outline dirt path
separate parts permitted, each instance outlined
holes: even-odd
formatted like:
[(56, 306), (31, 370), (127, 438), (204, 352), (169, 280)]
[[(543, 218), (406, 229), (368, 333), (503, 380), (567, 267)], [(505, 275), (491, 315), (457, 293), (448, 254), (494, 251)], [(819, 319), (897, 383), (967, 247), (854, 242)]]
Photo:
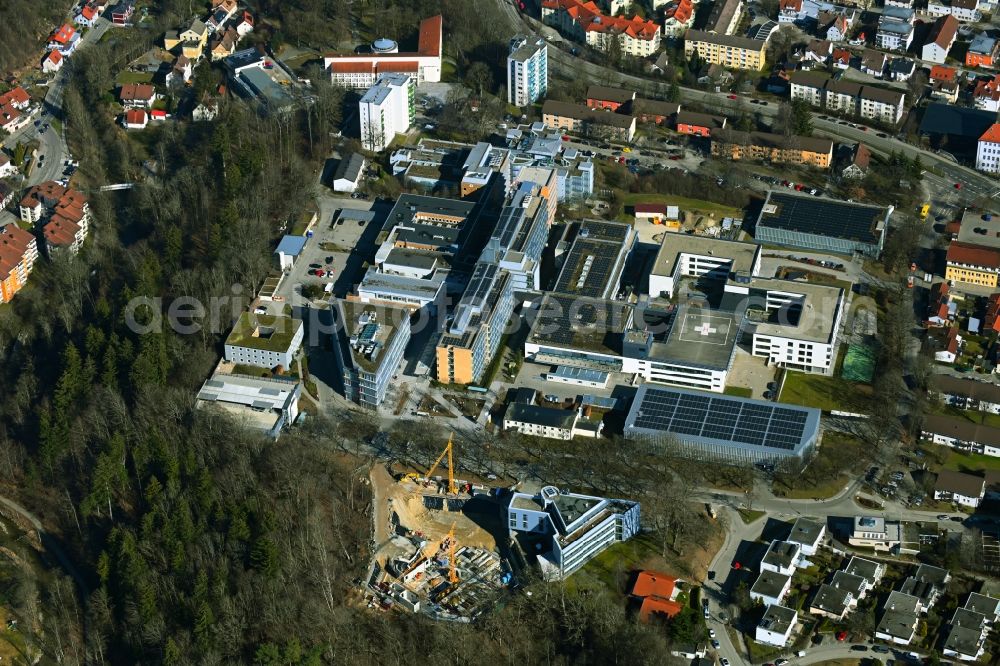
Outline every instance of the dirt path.
[(372, 485), (373, 501), (373, 526), (374, 542), (377, 548), (389, 539), (390, 533), (390, 516), (389, 511), (382, 511), (386, 506), (386, 501), (389, 494), (389, 488), (396, 483), (384, 465), (376, 464), (371, 467), (370, 480)]

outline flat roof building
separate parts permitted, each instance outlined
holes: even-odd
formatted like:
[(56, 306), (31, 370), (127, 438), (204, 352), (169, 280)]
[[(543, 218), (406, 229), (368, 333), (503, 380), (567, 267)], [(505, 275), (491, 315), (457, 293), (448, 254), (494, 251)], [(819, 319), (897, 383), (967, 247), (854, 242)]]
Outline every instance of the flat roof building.
[(788, 457), (804, 457), (819, 440), (819, 410), (764, 401), (643, 384), (639, 388), (625, 421), (625, 436), (633, 438), (674, 440), (692, 455), (698, 457), (755, 462), (777, 460)]
[(285, 370), (291, 370), (294, 358), (302, 343), (304, 332), (302, 321), (290, 317), (261, 315), (243, 311), (226, 340), (224, 348), (225, 359), (232, 363), (271, 369), (281, 365)]
[(598, 298), (614, 298), (618, 293), (621, 275), (627, 258), (635, 242), (636, 234), (631, 224), (589, 220), (581, 223), (577, 235), (565, 260), (553, 291), (557, 293)]
[(763, 570), (759, 575), (750, 590), (750, 598), (755, 601), (759, 601), (766, 605), (776, 605), (782, 603), (790, 588), (791, 580), (790, 576), (767, 570)]
[(797, 544), (801, 547), (803, 555), (808, 556), (814, 555), (817, 551), (822, 540), (826, 532), (826, 527), (825, 522), (805, 517), (800, 517), (794, 522), (789, 535), (785, 541)]
[(377, 408), (384, 400), (393, 376), (397, 373), (411, 334), (410, 310), (406, 308), (339, 300), (335, 304), (336, 317), (333, 348), (339, 371), (342, 376), (344, 394), (349, 400), (370, 408)]
[(890, 216), (894, 209), (822, 198), (807, 195), (770, 191), (760, 213), (755, 230), (755, 240), (760, 243), (775, 244), (834, 253), (847, 254), (858, 252), (874, 257), (880, 256), (884, 244)]
[(851, 592), (830, 584), (823, 584), (817, 590), (809, 607), (809, 613), (818, 615), (838, 621), (843, 620), (851, 608), (855, 600)]
[(755, 638), (757, 642), (784, 648), (787, 645), (798, 619), (798, 613), (792, 609), (776, 605), (771, 605), (766, 610), (756, 629)]
[(295, 381), (216, 373), (204, 383), (197, 396), (199, 407), (211, 406), (223, 411), (250, 429), (261, 432), (276, 440), (284, 427), (293, 423), (299, 415), (298, 402), (301, 395), (301, 382)]
[(883, 612), (875, 631), (875, 637), (899, 645), (909, 645), (915, 635), (919, 617), (920, 602), (918, 598), (896, 591), (892, 591), (883, 607)]
[(518, 492), (512, 493), (507, 512), (509, 531), (539, 540), (543, 546), (548, 545), (548, 551), (537, 556), (544, 577), (549, 580), (565, 579), (612, 544), (630, 539), (638, 533), (640, 528), (640, 506), (638, 502), (618, 499), (610, 499), (565, 492), (553, 486), (544, 486), (537, 495)]

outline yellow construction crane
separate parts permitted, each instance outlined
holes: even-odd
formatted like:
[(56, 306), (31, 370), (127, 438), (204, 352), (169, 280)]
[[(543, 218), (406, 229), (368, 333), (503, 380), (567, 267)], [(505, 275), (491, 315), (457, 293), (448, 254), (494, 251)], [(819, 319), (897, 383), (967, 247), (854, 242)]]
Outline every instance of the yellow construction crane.
[(453, 454), (453, 435), (450, 435), (447, 444), (445, 448), (431, 467), (427, 474), (427, 480), (430, 481), (437, 468), (445, 456), (447, 456), (448, 478), (448, 494), (457, 494), (457, 488), (454, 479)]

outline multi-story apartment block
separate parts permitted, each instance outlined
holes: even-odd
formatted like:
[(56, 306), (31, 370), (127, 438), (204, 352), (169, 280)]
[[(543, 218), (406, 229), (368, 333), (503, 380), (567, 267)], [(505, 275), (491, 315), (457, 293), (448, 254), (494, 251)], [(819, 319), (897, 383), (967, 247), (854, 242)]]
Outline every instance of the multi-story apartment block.
[(678, 39), (683, 37), (686, 31), (692, 27), (694, 23), (695, 15), (694, 6), (690, 0), (672, 0), (665, 8), (664, 13), (663, 36), (672, 39)]
[(956, 20), (963, 22), (977, 22), (981, 20), (982, 15), (978, 8), (979, 3), (978, 0), (929, 0), (927, 6), (927, 13), (933, 17), (953, 16)]
[(885, 6), (883, 10), (877, 26), (875, 46), (880, 49), (905, 52), (913, 41), (915, 11), (909, 7)]
[(0, 228), (0, 303), (9, 303), (17, 292), (25, 286), (38, 256), (37, 243), (35, 237), (28, 231), (21, 228), (15, 224), (10, 224)]
[(905, 96), (903, 92), (870, 86), (863, 86), (859, 95), (858, 113), (863, 119), (874, 120), (889, 125), (894, 125), (900, 123), (905, 106)]
[(536, 495), (518, 492), (513, 493), (507, 510), (508, 526), (511, 532), (551, 537), (551, 548), (549, 552), (537, 556), (544, 578), (551, 580), (565, 579), (612, 544), (628, 540), (639, 533), (640, 525), (640, 506), (638, 502), (597, 497), (564, 492), (553, 486), (546, 486)]
[(1000, 41), (985, 32), (975, 34), (966, 52), (965, 63), (966, 67), (977, 67), (992, 68), (997, 61), (1000, 50)]
[(711, 152), (714, 157), (722, 157), (733, 161), (746, 160), (764, 160), (779, 164), (791, 164), (813, 166), (823, 169), (829, 168), (833, 154), (833, 141), (819, 138), (796, 136), (786, 136), (778, 134), (759, 132), (746, 132), (724, 129), (712, 134)]
[(715, 33), (721, 35), (729, 35), (733, 34), (739, 24), (743, 8), (743, 0), (719, 0), (713, 4), (706, 23), (706, 31)]
[(55, 181), (46, 181), (29, 189), (21, 200), (19, 210), (22, 222), (42, 224), (42, 235), (46, 241), (46, 248), (49, 252), (67, 247), (73, 254), (77, 253), (88, 235), (91, 218), (88, 198), (78, 191), (64, 186)]
[(384, 150), (398, 133), (406, 133), (413, 123), (415, 116), (415, 82), (408, 74), (382, 74), (375, 85), (369, 89), (359, 102), (359, 108), (362, 144), (370, 151), (379, 151)]
[(954, 417), (932, 414), (927, 416), (922, 427), (922, 438), (936, 444), (950, 447), (960, 451), (991, 456), (1000, 457), (1000, 428), (975, 423), (961, 417)]
[(977, 147), (976, 168), (987, 173), (1000, 173), (1000, 123), (995, 123), (979, 138)]
[(622, 16), (608, 16), (603, 14), (593, 0), (543, 0), (541, 4), (541, 13), (542, 21), (575, 40), (584, 42), (593, 48), (604, 51), (608, 50), (613, 42), (617, 42), (622, 53), (638, 57), (648, 57), (659, 49), (661, 35), (659, 25), (636, 15), (629, 19)]
[(507, 64), (507, 81), (508, 103), (520, 107), (532, 104), (546, 95), (547, 89), (548, 72), (547, 43), (542, 39), (530, 39), (523, 35), (519, 35), (510, 40)]
[(261, 315), (245, 312), (240, 316), (225, 342), (224, 351), (225, 360), (232, 363), (271, 369), (281, 365), (286, 371), (291, 369), (295, 356), (302, 344), (304, 333), (302, 321), (290, 317)]
[(825, 92), (829, 76), (820, 73), (803, 70), (795, 70), (789, 78), (791, 100), (803, 100), (815, 107), (822, 107), (824, 103)]
[(551, 100), (546, 100), (542, 107), (543, 122), (549, 127), (568, 132), (627, 141), (631, 141), (635, 135), (636, 119), (632, 116), (595, 110), (583, 105)]
[(702, 59), (711, 64), (715, 64), (732, 69), (761, 70), (765, 64), (765, 41), (736, 36), (723, 35), (697, 30), (688, 30), (684, 43), (685, 56), (689, 58), (695, 53)]
[(353, 89), (366, 89), (375, 84), (380, 75), (388, 73), (403, 73), (411, 75), (417, 84), (425, 82), (441, 82), (443, 19), (439, 15), (422, 20), (419, 27), (418, 51), (399, 53), (397, 43), (387, 39), (376, 40), (371, 46), (368, 53), (332, 54), (324, 57), (324, 68), (329, 70), (332, 83)]
[(958, 233), (949, 245), (946, 256), (946, 269), (945, 278), (957, 286), (963, 283), (992, 288), (997, 286), (1000, 273), (1000, 222), (995, 215), (968, 210), (963, 215)]
[(397, 372), (411, 335), (410, 314), (409, 309), (380, 305), (372, 305), (347, 301), (338, 301), (334, 349), (338, 365), (343, 377), (345, 397), (366, 407), (376, 408), (383, 402), (392, 378)]
[(940, 64), (944, 63), (950, 50), (956, 41), (959, 24), (958, 20), (954, 16), (948, 15), (940, 18), (936, 21), (931, 29), (927, 42), (923, 46), (921, 52), (922, 59), (929, 62)]
[(824, 108), (829, 111), (854, 115), (888, 124), (896, 124), (901, 121), (905, 105), (905, 94), (901, 92), (832, 78), (820, 73), (795, 71), (790, 78), (790, 94), (792, 100), (803, 100), (816, 107)]

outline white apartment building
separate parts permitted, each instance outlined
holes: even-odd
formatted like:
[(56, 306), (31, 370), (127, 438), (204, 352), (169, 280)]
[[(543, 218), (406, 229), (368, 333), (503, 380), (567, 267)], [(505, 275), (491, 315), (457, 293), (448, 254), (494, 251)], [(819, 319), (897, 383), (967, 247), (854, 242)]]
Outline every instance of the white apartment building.
[(797, 70), (790, 76), (790, 96), (792, 100), (804, 100), (815, 108), (824, 106), (825, 88), (828, 77), (823, 74), (815, 73), (803, 70)]
[(896, 124), (900, 122), (905, 106), (905, 94), (897, 91), (864, 86), (859, 97), (859, 113), (862, 118), (876, 120), (888, 124)]
[(759, 643), (781, 647), (786, 647), (798, 619), (798, 611), (777, 605), (770, 605), (756, 628), (755, 640)]
[(414, 52), (400, 53), (396, 42), (383, 38), (372, 43), (367, 53), (334, 54), (324, 57), (324, 68), (330, 72), (331, 83), (353, 89), (365, 89), (375, 84), (380, 75), (390, 73), (405, 73), (411, 75), (418, 85), (425, 82), (441, 82), (443, 24), (442, 15), (422, 19), (419, 28), (418, 50)]
[(976, 161), (976, 168), (987, 173), (1000, 173), (1000, 123), (995, 123), (980, 137), (978, 141)]
[(928, 0), (927, 13), (934, 18), (938, 17), (950, 15), (962, 22), (977, 22), (982, 19), (982, 15), (978, 8), (978, 0)]
[(536, 495), (518, 492), (513, 493), (507, 510), (509, 531), (551, 536), (551, 551), (537, 555), (544, 578), (548, 580), (565, 579), (613, 543), (629, 540), (640, 531), (640, 504), (632, 501), (604, 498), (564, 492), (553, 486), (546, 486)]
[(387, 74), (380, 77), (375, 85), (366, 92), (359, 102), (359, 111), (362, 143), (369, 150), (378, 152), (385, 149), (391, 142), (397, 133), (406, 133), (412, 124), (415, 116), (415, 106), (414, 102), (415, 86), (413, 79), (407, 74)]
[(531, 41), (527, 36), (518, 35), (510, 41), (507, 63), (507, 81), (508, 103), (520, 107), (527, 106), (546, 96), (548, 72), (547, 67), (547, 43), (542, 39)]
[(227, 338), (224, 348), (224, 356), (226, 361), (233, 363), (271, 369), (280, 365), (287, 370), (291, 369), (294, 358), (301, 345), (304, 335), (303, 321), (289, 317), (260, 315), (243, 312)]
[(761, 572), (751, 588), (749, 593), (751, 600), (758, 601), (765, 605), (780, 605), (790, 589), (791, 577), (766, 570)]
[(914, 22), (915, 12), (911, 7), (885, 6), (878, 23), (876, 35), (876, 47), (883, 50), (892, 50), (905, 52), (912, 43), (914, 34)]

